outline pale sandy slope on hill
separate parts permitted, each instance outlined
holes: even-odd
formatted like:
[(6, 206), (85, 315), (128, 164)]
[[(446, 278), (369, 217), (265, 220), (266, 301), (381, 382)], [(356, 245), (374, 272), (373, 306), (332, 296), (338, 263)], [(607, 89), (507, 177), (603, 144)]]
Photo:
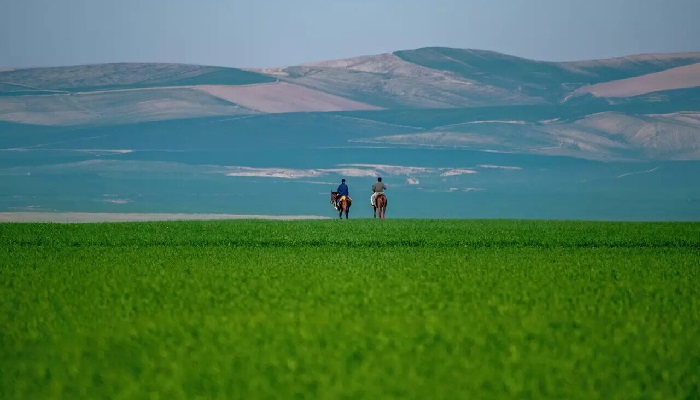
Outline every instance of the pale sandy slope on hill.
[(35, 95), (0, 97), (0, 120), (37, 125), (66, 126), (93, 123), (129, 123), (175, 119), (265, 113), (368, 110), (380, 109), (374, 106), (288, 83), (272, 83), (245, 85), (197, 85), (193, 86), (107, 90), (67, 94)]
[(199, 117), (250, 114), (255, 112), (187, 87), (136, 89), (63, 94), (15, 96), (0, 97), (0, 120), (29, 124), (53, 126), (65, 126), (95, 123), (129, 123)]
[(432, 69), (408, 62), (391, 53), (385, 53), (376, 55), (362, 56), (342, 59), (313, 62), (302, 64), (303, 67), (317, 67), (338, 68), (364, 72), (387, 74), (395, 76), (411, 76), (415, 77), (419, 76), (430, 77), (443, 77), (447, 74), (442, 71)]
[(378, 107), (315, 90), (284, 82), (233, 86), (219, 85), (208, 85), (196, 86), (195, 88), (208, 94), (253, 110), (268, 113), (327, 111), (378, 110)]
[(613, 112), (605, 112), (587, 116), (572, 122), (555, 121), (521, 125), (498, 122), (467, 126), (450, 126), (440, 127), (428, 132), (392, 135), (356, 140), (356, 142), (435, 147), (459, 147), (490, 151), (567, 156), (596, 160), (664, 159), (673, 160), (700, 160), (700, 143), (697, 139), (700, 131), (700, 113), (692, 112), (649, 115), (629, 115)]
[(660, 91), (689, 88), (700, 86), (700, 63), (678, 67), (655, 73), (619, 80), (581, 87), (573, 94), (580, 94), (589, 93), (599, 97), (630, 97)]

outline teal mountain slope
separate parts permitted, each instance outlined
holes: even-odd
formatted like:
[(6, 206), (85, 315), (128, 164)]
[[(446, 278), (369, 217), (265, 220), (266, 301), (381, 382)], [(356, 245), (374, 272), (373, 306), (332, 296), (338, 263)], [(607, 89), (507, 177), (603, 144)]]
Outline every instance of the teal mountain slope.
[(274, 82), (275, 79), (252, 72), (234, 68), (213, 67), (181, 64), (153, 64), (119, 63), (115, 64), (86, 65), (65, 67), (20, 69), (11, 71), (0, 72), (0, 96), (23, 94), (54, 92), (66, 92), (70, 93), (112, 90), (198, 85), (238, 85)]

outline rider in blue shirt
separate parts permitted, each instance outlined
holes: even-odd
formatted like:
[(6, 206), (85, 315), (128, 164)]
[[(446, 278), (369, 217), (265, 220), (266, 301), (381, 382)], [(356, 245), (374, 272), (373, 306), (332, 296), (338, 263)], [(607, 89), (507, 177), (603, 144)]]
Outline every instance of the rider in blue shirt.
[(345, 182), (347, 181), (343, 178), (340, 185), (337, 187), (338, 197), (342, 196), (346, 196), (349, 197), (349, 191), (348, 187)]
[(343, 178), (340, 185), (338, 186), (337, 191), (338, 193), (336, 199), (336, 207), (338, 204), (339, 200), (341, 196), (345, 196), (349, 198), (349, 191), (348, 187), (345, 182), (347, 181)]

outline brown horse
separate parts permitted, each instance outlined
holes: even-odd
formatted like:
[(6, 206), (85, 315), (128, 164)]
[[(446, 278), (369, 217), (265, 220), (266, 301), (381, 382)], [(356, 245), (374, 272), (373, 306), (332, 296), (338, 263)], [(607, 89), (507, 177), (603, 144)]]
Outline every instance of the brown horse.
[(351, 197), (341, 196), (339, 201), (336, 201), (338, 197), (338, 192), (331, 192), (330, 202), (335, 209), (339, 212), (339, 218), (342, 219), (343, 211), (347, 220), (348, 216), (349, 210), (352, 203)]
[(386, 196), (382, 193), (381, 193), (376, 196), (375, 200), (374, 213), (374, 218), (377, 218), (377, 210), (379, 210), (379, 217), (380, 219), (384, 219), (386, 214), (387, 200)]

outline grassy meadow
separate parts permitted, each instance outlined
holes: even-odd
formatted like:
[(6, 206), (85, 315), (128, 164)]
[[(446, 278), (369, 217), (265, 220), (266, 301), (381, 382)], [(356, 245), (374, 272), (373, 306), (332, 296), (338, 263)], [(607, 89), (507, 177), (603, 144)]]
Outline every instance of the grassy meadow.
[(485, 398), (620, 399), (700, 399), (700, 224), (477, 220), (363, 220), (339, 221), (226, 221), (74, 224), (0, 224), (0, 399), (148, 398), (173, 399), (219, 398), (224, 399), (427, 399)]

